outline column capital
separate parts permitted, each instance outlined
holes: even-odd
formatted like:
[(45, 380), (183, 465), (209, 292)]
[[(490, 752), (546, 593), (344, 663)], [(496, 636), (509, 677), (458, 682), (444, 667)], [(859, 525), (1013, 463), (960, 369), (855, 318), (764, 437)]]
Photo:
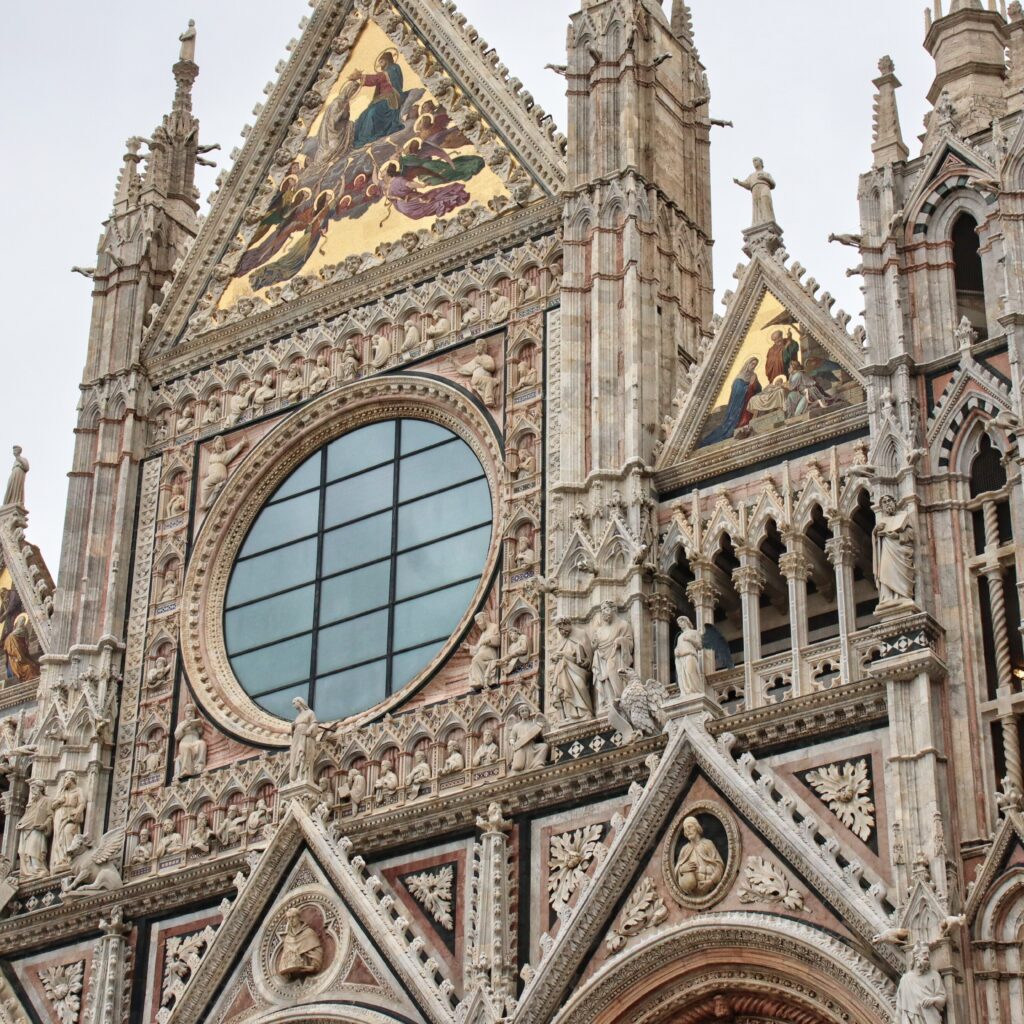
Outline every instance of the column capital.
[(806, 582), (811, 576), (813, 572), (813, 565), (810, 559), (800, 551), (790, 551), (780, 557), (779, 562), (779, 568), (787, 581)]
[(742, 565), (732, 573), (732, 580), (738, 592), (742, 595), (748, 595), (759, 596), (766, 586), (767, 581), (760, 569), (753, 565)]

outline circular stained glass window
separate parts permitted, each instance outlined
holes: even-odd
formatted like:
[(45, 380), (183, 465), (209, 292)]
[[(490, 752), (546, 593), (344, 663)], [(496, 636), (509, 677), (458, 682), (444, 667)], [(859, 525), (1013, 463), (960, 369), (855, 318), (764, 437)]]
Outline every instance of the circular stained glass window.
[(441, 652), (468, 611), (487, 560), (492, 534), (492, 499), (481, 463), (470, 447), (451, 431), (423, 420), (405, 419), (380, 422), (352, 432), (326, 446), (297, 468), (260, 512), (237, 557), (228, 588), (224, 624), (227, 651), (237, 680), (259, 707), (280, 718), (293, 718), (295, 697), (306, 699), (321, 720), (337, 720), (369, 709), (414, 680)]

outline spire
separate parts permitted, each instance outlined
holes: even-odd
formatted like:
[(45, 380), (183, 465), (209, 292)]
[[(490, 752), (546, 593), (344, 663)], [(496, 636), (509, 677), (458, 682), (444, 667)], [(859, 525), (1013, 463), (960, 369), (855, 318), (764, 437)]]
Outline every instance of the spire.
[[(1009, 35), (1006, 19), (1006, 0), (948, 0), (948, 12), (942, 0), (936, 0), (926, 12), (926, 48), (935, 60), (936, 75), (928, 96), (929, 102), (935, 105), (943, 91), (947, 91), (965, 137), (988, 128), (993, 118), (1005, 112), (1005, 53)], [(927, 145), (934, 141), (934, 131), (930, 131)]]
[(1008, 47), (1009, 63), (1006, 82), (1006, 94), (1008, 106), (1008, 113), (1016, 113), (1024, 104), (1024, 11), (1019, 0), (1014, 0), (1008, 6)]
[(688, 46), (692, 46), (694, 41), (692, 15), (686, 0), (673, 0), (671, 23), (672, 32), (681, 43)]
[(895, 91), (902, 85), (895, 74), (894, 61), (888, 56), (884, 56), (879, 63), (880, 77), (876, 78), (873, 83), (877, 90), (874, 105), (874, 135), (872, 149), (874, 156), (874, 167), (880, 168), (892, 163), (907, 161), (909, 151), (903, 139)]

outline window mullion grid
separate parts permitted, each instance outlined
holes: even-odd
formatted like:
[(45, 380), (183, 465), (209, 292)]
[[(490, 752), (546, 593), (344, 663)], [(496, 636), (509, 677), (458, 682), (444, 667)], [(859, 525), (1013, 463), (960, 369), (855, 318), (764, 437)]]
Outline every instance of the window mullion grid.
[(392, 533), (391, 539), (388, 618), (387, 638), (385, 695), (390, 696), (393, 692), (393, 668), (394, 630), (396, 610), (398, 539), (402, 432), (403, 422), (399, 418), (395, 425), (395, 446), (393, 470)]
[(310, 662), (309, 687), (308, 694), (310, 707), (315, 710), (316, 702), (317, 668), (319, 629), (323, 567), (324, 541), (325, 537), (324, 528), (326, 509), (327, 481), (328, 449), (324, 448), (321, 453), (321, 466), (316, 559), (314, 586), (314, 600)]

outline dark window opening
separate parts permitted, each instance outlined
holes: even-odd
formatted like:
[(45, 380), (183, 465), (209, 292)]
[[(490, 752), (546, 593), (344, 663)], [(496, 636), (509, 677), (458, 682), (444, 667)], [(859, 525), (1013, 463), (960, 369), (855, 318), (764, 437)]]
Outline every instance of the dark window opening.
[(966, 317), (978, 333), (980, 341), (986, 339), (988, 334), (983, 269), (977, 223), (969, 214), (962, 214), (954, 223), (952, 234), (953, 260), (958, 313), (958, 319)]

